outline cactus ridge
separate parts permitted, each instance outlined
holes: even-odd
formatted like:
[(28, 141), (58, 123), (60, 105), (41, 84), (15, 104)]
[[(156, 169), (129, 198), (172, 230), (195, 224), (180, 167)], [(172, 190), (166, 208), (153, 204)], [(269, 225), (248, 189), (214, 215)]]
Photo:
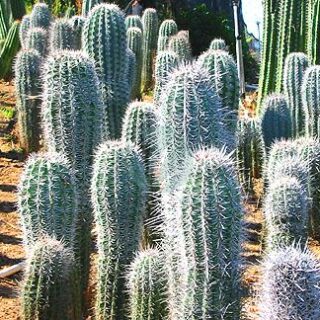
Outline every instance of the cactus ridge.
[(87, 19), (82, 16), (73, 16), (73, 17), (69, 19), (69, 24), (71, 25), (74, 35), (74, 49), (77, 50), (81, 50), (82, 46), (82, 31), (86, 20)]
[(141, 19), (140, 16), (136, 15), (130, 15), (125, 18), (125, 24), (128, 31), (130, 27), (131, 28), (139, 28), (142, 33), (143, 33), (143, 24)]
[(84, 0), (82, 6), (82, 16), (86, 17), (94, 7), (102, 3), (103, 0)]
[(175, 35), (170, 37), (168, 44), (168, 50), (173, 52), (177, 54), (179, 61), (180, 64), (184, 64), (189, 63), (192, 57), (191, 48), (190, 44), (185, 36), (178, 33), (178, 34)]
[(22, 48), (26, 48), (26, 42), (27, 34), (30, 28), (31, 20), (31, 19), (30, 15), (24, 15), (21, 21), (19, 32), (19, 37)]
[(166, 19), (168, 20), (164, 20), (161, 24), (159, 30), (158, 42), (157, 47), (158, 52), (163, 51), (168, 49), (168, 46), (170, 37), (178, 33), (178, 27), (175, 21), (171, 19)]
[(59, 18), (61, 19), (56, 19), (53, 23), (50, 32), (50, 44), (51, 50), (52, 52), (58, 50), (70, 50), (75, 48), (75, 42), (73, 29), (68, 19), (64, 18)]
[(43, 57), (45, 57), (48, 53), (48, 33), (45, 29), (41, 28), (32, 28), (28, 31), (25, 43), (26, 50), (27, 49), (32, 49), (38, 51), (39, 54)]

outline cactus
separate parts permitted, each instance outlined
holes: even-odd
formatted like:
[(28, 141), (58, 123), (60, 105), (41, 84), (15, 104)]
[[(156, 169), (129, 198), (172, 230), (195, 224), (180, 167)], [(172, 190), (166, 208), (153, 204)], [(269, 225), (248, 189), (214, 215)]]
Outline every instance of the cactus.
[(212, 80), (218, 94), (221, 99), (223, 108), (224, 108), (230, 112), (228, 116), (229, 128), (234, 130), (236, 122), (239, 105), (240, 91), (238, 73), (236, 64), (232, 56), (228, 53), (224, 51), (219, 51), (209, 50), (201, 55), (198, 60), (198, 64), (207, 70), (212, 77)]
[(75, 41), (74, 36), (73, 29), (68, 20), (64, 18), (59, 18), (61, 19), (56, 19), (52, 25), (52, 27), (50, 33), (50, 47), (52, 52), (56, 50), (70, 50), (75, 48)]
[(262, 174), (262, 168), (266, 157), (265, 150), (264, 142), (261, 129), (261, 125), (259, 120), (254, 118), (247, 118), (243, 117), (238, 120), (236, 134), (237, 147), (236, 152), (237, 163), (238, 169), (239, 179), (246, 192), (250, 194), (254, 194), (254, 180), (261, 178)]
[(135, 83), (137, 74), (136, 57), (134, 52), (129, 48), (127, 48), (128, 65), (128, 69), (127, 73), (128, 75), (128, 80), (129, 86), (131, 89), (132, 92), (132, 88)]
[[(166, 225), (174, 224), (173, 230), (165, 228), (165, 237), (171, 241), (168, 245), (169, 252), (165, 252), (171, 263), (166, 263), (168, 270), (169, 300), (171, 304), (170, 313), (171, 319), (240, 319), (240, 270), (242, 230), (242, 223), (243, 211), (241, 204), (240, 188), (237, 181), (233, 163), (230, 156), (223, 151), (213, 148), (205, 150), (200, 150), (194, 154), (188, 167), (187, 174), (181, 187), (181, 195), (177, 193), (177, 207), (175, 215), (170, 217), (165, 213)], [(168, 236), (166, 232), (175, 233)]]
[(281, 177), (270, 184), (265, 202), (265, 206), (264, 210), (267, 229), (267, 246), (268, 250), (273, 250), (280, 246), (285, 247), (295, 243), (299, 243), (303, 249), (306, 245), (307, 238), (308, 214), (308, 199), (307, 190), (296, 178), (290, 177)]
[(320, 291), (319, 287), (320, 277), (320, 268), (319, 263), (315, 256), (308, 250), (300, 251), (302, 250), (291, 246), (287, 248), (283, 248), (270, 252), (263, 264), (262, 278), (262, 286), (260, 300), (261, 314), (260, 312), (261, 319), (276, 320), (308, 319), (313, 320), (319, 319), (320, 315), (320, 310), (318, 304), (320, 297)]
[(45, 57), (48, 53), (48, 33), (45, 29), (41, 28), (32, 28), (27, 32), (26, 45), (25, 43), (26, 48), (32, 50), (36, 50), (39, 54), (40, 56)]
[(154, 100), (156, 103), (159, 102), (161, 94), (162, 89), (164, 88), (170, 76), (174, 70), (178, 65), (178, 57), (174, 52), (168, 51), (163, 51), (158, 54), (157, 54), (155, 66), (155, 83), (154, 96)]
[(320, 12), (320, 1), (318, 0), (310, 0), (309, 2), (308, 0), (307, 17), (307, 29), (308, 29), (306, 45), (306, 51), (311, 62), (313, 65), (319, 64), (320, 60), (319, 49), (319, 30), (320, 26), (318, 16), (319, 18)]
[(307, 137), (312, 137), (319, 136), (320, 132), (318, 131), (319, 127), (319, 122), (320, 108), (319, 104), (320, 90), (319, 82), (320, 78), (320, 66), (311, 66), (306, 70), (303, 81), (302, 88), (302, 97), (303, 105), (305, 116), (305, 129)]
[(143, 32), (143, 26), (142, 21), (140, 17), (141, 16), (135, 15), (130, 15), (126, 17), (125, 20), (126, 29), (129, 30), (131, 28), (139, 28), (142, 34)]
[(21, 146), (27, 153), (37, 151), (39, 147), (40, 133), (40, 111), (41, 101), (40, 97), (41, 91), (41, 71), (42, 59), (36, 50), (22, 50), (17, 56), (15, 66), (15, 74), (16, 102), (18, 117), (18, 126), (20, 142)]
[(130, 27), (127, 31), (127, 35), (128, 47), (134, 52), (136, 60), (136, 75), (131, 92), (131, 98), (133, 99), (138, 98), (138, 100), (141, 96), (141, 83), (142, 61), (143, 58), (142, 53), (142, 47), (143, 35), (140, 29), (136, 27)]
[(30, 15), (25, 15), (22, 19), (20, 26), (19, 35), (19, 37), (22, 48), (26, 48), (26, 41), (28, 32), (30, 28)]
[[(102, 4), (94, 7), (87, 19), (83, 31), (83, 46), (84, 50), (89, 56), (95, 60), (97, 73), (101, 83), (101, 88), (103, 100), (106, 107), (106, 113), (110, 127), (109, 133), (111, 138), (116, 138), (120, 137), (122, 120), (127, 104), (130, 99), (130, 87), (128, 81), (128, 63), (126, 31), (123, 14), (117, 5), (110, 4)], [(104, 132), (104, 138), (109, 138)]]
[(190, 43), (188, 41), (186, 37), (178, 33), (178, 34), (171, 37), (170, 38), (168, 44), (168, 50), (173, 52), (177, 54), (179, 61), (180, 64), (184, 64), (190, 61), (192, 56), (191, 51)]
[(102, 0), (84, 0), (82, 6), (82, 16), (86, 17), (90, 12), (93, 8), (95, 6), (103, 2)]
[(261, 114), (261, 122), (264, 139), (266, 148), (270, 148), (270, 147), (277, 139), (286, 138), (290, 138), (292, 134), (291, 127), (292, 129), (292, 121), (289, 108), (288, 103), (285, 96), (281, 94), (274, 94), (265, 98), (263, 104)]
[(149, 8), (144, 11), (142, 18), (143, 28), (143, 46), (142, 44), (143, 52), (143, 59), (141, 81), (141, 88), (142, 92), (146, 92), (152, 87), (153, 67), (153, 58), (154, 58), (157, 45), (158, 25), (158, 21), (157, 10)]
[(35, 243), (28, 258), (21, 294), (21, 312), (24, 320), (37, 320), (50, 319), (55, 320), (59, 319), (74, 320), (81, 319), (81, 306), (80, 289), (78, 286), (78, 282), (76, 266), (76, 261), (71, 251), (60, 242), (52, 238), (46, 237)]
[(158, 38), (157, 51), (160, 52), (168, 49), (168, 46), (170, 37), (178, 33), (178, 29), (177, 25), (175, 21), (171, 19), (167, 19), (162, 22), (159, 29), (159, 34)]
[(190, 65), (176, 70), (163, 90), (159, 104), (159, 113), (160, 117), (158, 130), (159, 148), (161, 154), (163, 158), (161, 162), (161, 180), (169, 182), (169, 188), (171, 183), (175, 184), (175, 180), (183, 170), (183, 163), (186, 156), (202, 147), (207, 147), (212, 146), (221, 147), (226, 144), (230, 146), (231, 141), (229, 141), (230, 136), (223, 121), (224, 116), (219, 97), (213, 87), (209, 74), (203, 69), (197, 65)]
[(149, 249), (139, 253), (131, 264), (128, 277), (128, 287), (130, 299), (130, 319), (135, 320), (143, 320), (147, 319), (160, 320), (164, 319), (166, 314), (165, 292), (166, 282), (164, 266), (162, 253), (156, 249)]
[(38, 3), (34, 5), (34, 6), (30, 16), (30, 27), (33, 28), (42, 28), (48, 31), (51, 24), (52, 19), (50, 11), (48, 5), (44, 3)]
[(74, 49), (77, 50), (81, 50), (82, 46), (82, 31), (86, 20), (84, 17), (80, 16), (73, 16), (70, 20), (69, 18), (69, 23), (71, 26), (73, 31), (74, 41)]
[(210, 44), (209, 49), (214, 50), (220, 50), (227, 51), (227, 48), (225, 40), (218, 38), (217, 39), (213, 39)]
[(132, 261), (139, 246), (142, 230), (147, 192), (143, 163), (139, 154), (131, 144), (116, 142), (108, 142), (100, 146), (95, 156), (91, 189), (98, 239), (98, 266), (97, 287), (96, 306), (95, 310), (97, 319), (121, 319), (126, 311), (127, 295), (123, 278), (126, 266)]

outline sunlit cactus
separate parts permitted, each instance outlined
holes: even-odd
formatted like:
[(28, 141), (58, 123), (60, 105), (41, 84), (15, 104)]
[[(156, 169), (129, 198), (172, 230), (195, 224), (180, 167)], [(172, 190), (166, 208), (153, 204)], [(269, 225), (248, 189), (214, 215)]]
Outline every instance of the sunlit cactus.
[(27, 34), (30, 28), (30, 15), (25, 15), (22, 19), (20, 26), (19, 35), (19, 37), (22, 48), (26, 48), (26, 42)]
[(103, 2), (103, 0), (84, 0), (82, 4), (82, 16), (86, 17), (93, 8), (95, 6)]
[(33, 28), (44, 28), (45, 30), (49, 30), (50, 25), (52, 21), (52, 18), (50, 10), (47, 4), (43, 3), (40, 2), (35, 4), (30, 15), (30, 27)]
[(45, 29), (41, 28), (32, 28), (27, 32), (27, 37), (25, 41), (25, 45), (26, 49), (31, 49), (35, 50), (43, 57), (45, 57), (48, 53), (48, 33)]
[(191, 48), (190, 44), (185, 36), (178, 33), (170, 38), (168, 44), (168, 51), (171, 51), (177, 54), (179, 61), (180, 64), (184, 64), (189, 63), (192, 57)]
[(82, 31), (86, 20), (85, 19), (83, 16), (74, 16), (70, 19), (69, 20), (69, 24), (71, 25), (74, 35), (73, 34), (74, 40), (74, 49), (77, 50), (81, 50), (82, 44)]
[(157, 48), (158, 52), (163, 51), (168, 49), (168, 46), (170, 37), (178, 33), (178, 27), (175, 21), (171, 19), (167, 19), (162, 22), (159, 29), (158, 41)]
[(127, 30), (130, 28), (139, 28), (143, 33), (143, 24), (141, 19), (140, 16), (136, 15), (130, 15), (126, 17), (125, 22)]
[(218, 38), (216, 39), (214, 39), (211, 41), (209, 49), (214, 50), (222, 50), (227, 51), (227, 48), (225, 40)]
[(61, 19), (56, 19), (53, 23), (50, 32), (50, 43), (51, 51), (60, 50), (70, 50), (75, 48), (74, 40), (74, 32), (72, 27), (68, 20), (64, 18), (59, 18)]

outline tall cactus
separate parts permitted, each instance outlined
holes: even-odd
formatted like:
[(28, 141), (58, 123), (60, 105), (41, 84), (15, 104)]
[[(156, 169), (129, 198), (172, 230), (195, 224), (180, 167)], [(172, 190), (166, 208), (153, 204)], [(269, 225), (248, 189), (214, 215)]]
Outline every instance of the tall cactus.
[(263, 134), (266, 148), (270, 148), (270, 147), (277, 139), (286, 138), (290, 138), (292, 134), (291, 127), (292, 120), (287, 100), (285, 96), (281, 94), (274, 94), (269, 96), (264, 99), (261, 114), (261, 121)]
[[(109, 4), (102, 4), (94, 7), (86, 21), (83, 32), (83, 49), (89, 56), (95, 60), (97, 73), (100, 80), (103, 100), (106, 107), (106, 114), (108, 118), (110, 129), (109, 133), (111, 138), (116, 138), (120, 137), (122, 120), (128, 102), (130, 98), (130, 87), (128, 81), (128, 64), (126, 32), (124, 15), (117, 5)], [(103, 138), (109, 138), (105, 133)]]
[(154, 101), (157, 103), (160, 99), (161, 93), (174, 69), (178, 66), (178, 57), (174, 52), (168, 51), (163, 51), (159, 53), (158, 53), (156, 58), (155, 69), (155, 80), (154, 97)]
[(179, 61), (180, 64), (184, 64), (190, 62), (192, 56), (191, 51), (191, 47), (186, 37), (178, 33), (170, 38), (168, 44), (168, 50), (173, 52), (177, 54)]
[(27, 153), (37, 151), (39, 147), (40, 133), (40, 114), (41, 100), (40, 96), (41, 92), (41, 73), (42, 59), (38, 52), (31, 50), (22, 50), (17, 56), (15, 66), (15, 82), (18, 118), (18, 126), (20, 142), (22, 147)]
[(166, 223), (175, 224), (174, 235), (166, 235), (173, 230), (165, 230), (165, 236), (171, 241), (168, 245), (169, 252), (165, 252), (169, 260), (167, 264), (169, 278), (168, 283), (169, 302), (173, 305), (170, 309), (172, 319), (240, 319), (240, 270), (243, 209), (241, 205), (240, 187), (237, 181), (233, 163), (230, 156), (226, 155), (224, 151), (213, 148), (212, 149), (202, 150), (194, 154), (186, 177), (181, 187), (181, 194), (176, 194), (178, 205), (174, 216), (165, 216)]
[(313, 64), (319, 64), (320, 60), (319, 47), (319, 33), (320, 27), (319, 18), (318, 20), (320, 13), (320, 1), (318, 0), (311, 0), (309, 1), (308, 2), (307, 23), (307, 27), (308, 31), (307, 36), (306, 51), (310, 60)]
[(168, 20), (164, 20), (161, 24), (159, 30), (158, 42), (157, 47), (158, 52), (160, 52), (168, 49), (168, 45), (170, 37), (178, 33), (178, 27), (175, 21), (171, 19), (166, 19)]
[(137, 74), (136, 57), (134, 52), (129, 48), (127, 48), (128, 67), (127, 76), (128, 74), (128, 83), (131, 90), (132, 92), (132, 87), (134, 86), (136, 79)]
[(26, 42), (27, 34), (30, 28), (30, 15), (25, 15), (22, 19), (20, 26), (19, 35), (19, 37), (22, 48), (26, 48)]
[(128, 276), (128, 287), (130, 299), (130, 319), (135, 320), (143, 320), (147, 319), (160, 320), (164, 319), (167, 312), (166, 308), (165, 297), (166, 280), (162, 253), (156, 249), (149, 249), (139, 253), (131, 264)]
[(49, 319), (56, 320), (60, 319), (73, 320), (81, 319), (80, 290), (78, 283), (76, 268), (76, 261), (71, 251), (60, 242), (52, 238), (46, 237), (37, 242), (29, 255), (25, 272), (21, 295), (21, 311), (23, 319), (28, 320), (38, 320)]
[(151, 8), (147, 8), (144, 12), (142, 19), (143, 27), (143, 60), (141, 80), (141, 88), (142, 92), (145, 92), (152, 88), (153, 66), (153, 61), (157, 45), (158, 25), (158, 18), (157, 11)]
[(95, 6), (103, 2), (103, 0), (84, 0), (82, 4), (82, 16), (86, 17), (94, 7)]
[(320, 298), (320, 291), (319, 287), (320, 279), (320, 268), (319, 263), (315, 256), (308, 250), (302, 251), (299, 248), (290, 247), (281, 249), (270, 252), (263, 264), (263, 268), (262, 275), (263, 275), (260, 302), (261, 311), (260, 313), (261, 319), (276, 320), (308, 319), (313, 320), (319, 319), (320, 315), (320, 311), (318, 305)]
[(264, 211), (266, 220), (267, 236), (267, 250), (273, 250), (281, 246), (286, 247), (298, 242), (303, 249), (306, 246), (308, 225), (308, 196), (306, 188), (295, 178), (291, 177), (282, 177), (270, 184), (265, 202), (265, 206)]
[(48, 53), (48, 33), (45, 29), (41, 28), (32, 28), (28, 31), (25, 45), (27, 49), (37, 50), (36, 51), (41, 55), (39, 56), (45, 57)]
[(293, 137), (298, 137), (303, 135), (305, 125), (304, 120), (304, 116), (302, 100), (302, 95), (301, 91), (303, 80), (304, 74), (309, 64), (307, 56), (303, 53), (292, 53), (287, 56), (285, 61), (284, 74), (284, 89), (285, 93), (289, 106), (291, 115), (292, 123), (292, 133)]
[(80, 16), (73, 16), (70, 20), (69, 18), (69, 23), (71, 26), (73, 31), (74, 39), (74, 49), (77, 50), (81, 50), (82, 46), (82, 31), (86, 20), (84, 17)]
[(227, 51), (227, 48), (225, 40), (218, 38), (217, 39), (213, 39), (210, 44), (209, 49), (214, 50), (222, 50)]
[(30, 27), (33, 28), (43, 28), (47, 30), (49, 30), (49, 28), (51, 24), (52, 19), (51, 15), (50, 10), (47, 4), (43, 3), (36, 3), (34, 6), (30, 16)]
[(136, 75), (131, 92), (131, 98), (133, 99), (138, 98), (138, 100), (141, 96), (141, 78), (143, 54), (142, 49), (143, 35), (140, 28), (134, 27), (130, 27), (127, 31), (127, 35), (128, 47), (134, 52), (136, 60)]
[(75, 42), (73, 29), (68, 20), (64, 18), (59, 18), (61, 19), (56, 19), (53, 23), (50, 32), (50, 47), (52, 52), (56, 50), (70, 50), (75, 48)]
[(97, 287), (96, 306), (95, 311), (97, 319), (123, 319), (126, 311), (127, 295), (123, 278), (126, 266), (133, 260), (135, 253), (138, 249), (142, 231), (147, 191), (143, 164), (139, 154), (131, 144), (116, 142), (107, 142), (99, 147), (95, 157), (92, 182), (92, 196), (98, 239), (98, 266)]
[(128, 31), (131, 28), (139, 28), (143, 34), (143, 24), (141, 19), (140, 16), (136, 15), (128, 15), (125, 20), (125, 24)]

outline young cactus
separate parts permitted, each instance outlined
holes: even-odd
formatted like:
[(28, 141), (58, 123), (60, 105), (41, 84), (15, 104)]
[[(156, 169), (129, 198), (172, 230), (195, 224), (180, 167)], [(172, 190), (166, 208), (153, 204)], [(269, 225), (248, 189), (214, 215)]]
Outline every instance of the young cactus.
[(45, 57), (48, 53), (48, 33), (45, 29), (41, 28), (32, 28), (28, 31), (25, 43), (26, 50), (27, 49), (32, 49), (37, 51), (40, 55), (40, 56)]
[(75, 44), (74, 33), (71, 25), (68, 20), (64, 18), (60, 18), (55, 20), (50, 31), (50, 46), (52, 53), (56, 50), (70, 50), (75, 48)]
[(82, 6), (82, 16), (86, 17), (93, 8), (95, 6), (103, 2), (103, 0), (84, 0)]
[(98, 259), (97, 291), (95, 311), (96, 319), (109, 320), (123, 318), (126, 313), (127, 294), (125, 290), (125, 282), (123, 278), (126, 266), (132, 261), (139, 248), (139, 243), (141, 239), (147, 192), (146, 182), (142, 160), (139, 154), (131, 144), (116, 142), (107, 142), (99, 147), (95, 157), (91, 189), (97, 234)]
[(304, 112), (303, 108), (302, 99), (301, 89), (302, 87), (304, 74), (309, 65), (308, 57), (303, 53), (292, 53), (287, 56), (285, 61), (284, 74), (284, 89), (285, 93), (289, 106), (291, 115), (292, 123), (292, 136), (297, 138), (304, 134), (305, 127), (304, 118)]
[(308, 195), (307, 190), (296, 178), (285, 176), (274, 181), (268, 188), (264, 211), (266, 220), (267, 237), (266, 241), (268, 250), (274, 250), (281, 246), (286, 247), (296, 243), (300, 244), (303, 249), (306, 246), (308, 225)]
[(101, 4), (94, 7), (87, 19), (83, 31), (83, 49), (90, 57), (94, 59), (98, 76), (100, 81), (103, 101), (106, 107), (106, 115), (108, 119), (110, 128), (109, 133), (110, 137), (103, 132), (103, 138), (119, 138), (121, 134), (121, 126), (126, 107), (130, 99), (130, 87), (128, 81), (128, 67), (127, 44), (124, 13), (115, 4)]
[(218, 38), (217, 39), (213, 39), (210, 44), (209, 49), (214, 50), (220, 50), (227, 51), (227, 48), (225, 40)]
[(34, 6), (32, 11), (30, 15), (30, 27), (33, 28), (42, 28), (48, 31), (51, 24), (52, 19), (51, 15), (50, 10), (47, 4), (43, 3), (36, 3)]
[(26, 42), (27, 34), (30, 28), (30, 15), (25, 15), (22, 19), (20, 26), (19, 34), (20, 44), (21, 42), (21, 46), (24, 50), (26, 47)]
[(164, 319), (167, 312), (166, 307), (165, 298), (166, 290), (165, 292), (166, 284), (165, 272), (164, 268), (163, 255), (158, 249), (149, 249), (139, 253), (131, 264), (128, 276), (128, 285), (130, 305), (130, 319), (135, 320), (145, 320), (147, 319), (160, 320)]
[(266, 148), (270, 148), (272, 144), (277, 140), (282, 138), (287, 139), (291, 137), (292, 133), (292, 121), (290, 112), (287, 100), (285, 96), (281, 94), (274, 94), (270, 95), (264, 99), (261, 112), (261, 121), (263, 134)]
[(143, 24), (141, 19), (140, 16), (136, 15), (130, 15), (126, 17), (125, 22), (125, 24), (128, 31), (129, 29), (130, 28), (139, 28), (142, 33), (143, 33)]
[(69, 23), (71, 26), (73, 31), (74, 43), (74, 49), (77, 50), (81, 50), (82, 46), (82, 31), (86, 20), (84, 17), (80, 16), (73, 16), (70, 20), (69, 18)]
[(168, 51), (171, 51), (177, 54), (179, 60), (179, 64), (184, 64), (188, 63), (191, 59), (191, 57), (192, 57), (190, 44), (185, 36), (179, 34), (179, 33), (169, 38), (168, 46)]
[(62, 319), (69, 320), (77, 320), (81, 319), (81, 292), (78, 284), (76, 260), (73, 255), (72, 251), (64, 246), (61, 242), (47, 236), (36, 242), (29, 254), (21, 291), (21, 315), (24, 320)]
[(156, 58), (155, 69), (155, 81), (154, 96), (154, 100), (157, 104), (158, 103), (160, 99), (161, 93), (174, 69), (177, 68), (179, 59), (177, 55), (173, 52), (169, 51), (161, 51), (163, 52), (158, 53)]
[(141, 80), (141, 88), (142, 92), (145, 92), (152, 88), (153, 70), (153, 61), (157, 45), (158, 25), (158, 18), (157, 11), (152, 8), (147, 8), (144, 12), (142, 19), (143, 27), (143, 60)]
[(315, 320), (320, 318), (320, 311), (318, 302), (320, 301), (320, 268), (319, 263), (314, 255), (309, 250), (301, 251), (301, 249), (290, 246), (290, 247), (280, 249), (270, 252), (263, 264), (261, 298), (260, 296), (261, 319), (278, 320), (306, 319)]
[(161, 24), (159, 30), (158, 42), (157, 47), (158, 52), (160, 52), (168, 49), (168, 45), (170, 37), (178, 33), (178, 29), (177, 25), (175, 21), (171, 19), (166, 19), (168, 20), (164, 20)]
[(18, 117), (18, 126), (20, 142), (21, 146), (27, 153), (31, 152), (38, 151), (39, 147), (40, 133), (40, 117), (41, 97), (40, 99), (41, 91), (41, 68), (43, 61), (37, 51), (31, 50), (23, 50), (18, 53), (16, 60), (15, 67), (16, 102)]

